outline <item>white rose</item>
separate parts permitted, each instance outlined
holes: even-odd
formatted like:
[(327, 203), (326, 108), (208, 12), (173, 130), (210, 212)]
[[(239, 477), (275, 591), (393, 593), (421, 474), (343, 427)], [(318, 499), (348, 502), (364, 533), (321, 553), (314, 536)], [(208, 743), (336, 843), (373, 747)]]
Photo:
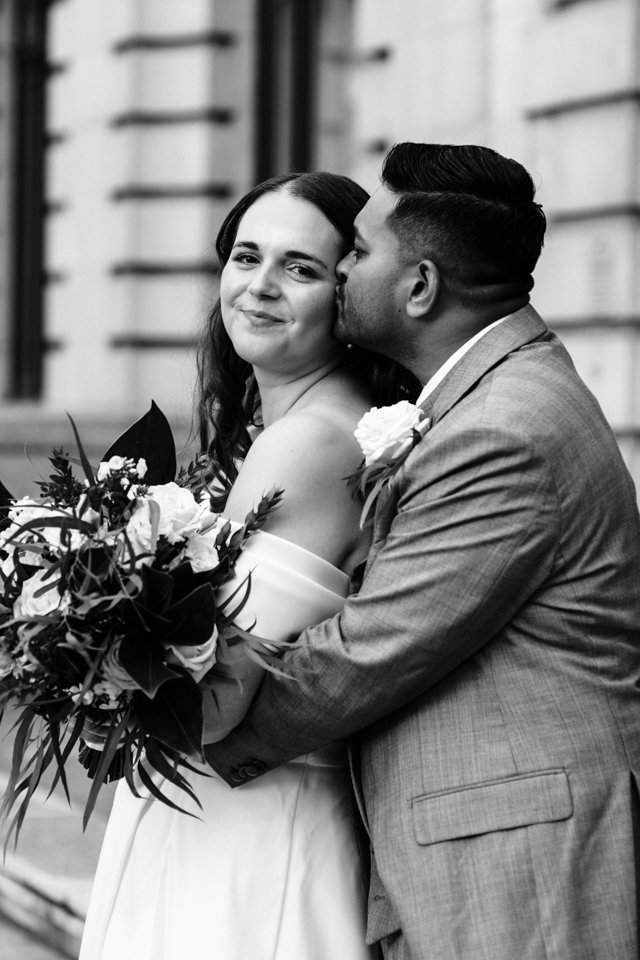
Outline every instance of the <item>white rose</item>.
[[(139, 500), (126, 526), (126, 534), (130, 542), (135, 555), (153, 553), (155, 549), (151, 519), (151, 512), (147, 498)], [(144, 562), (151, 562), (151, 558), (145, 558)]]
[(389, 464), (409, 447), (413, 439), (413, 431), (418, 428), (423, 415), (421, 408), (407, 401), (401, 401), (393, 405), (379, 408), (374, 407), (363, 416), (355, 429), (354, 434), (363, 452), (367, 466), (374, 463)]
[(56, 512), (29, 498), (25, 497), (15, 503), (7, 515), (12, 522), (0, 535), (0, 545), (12, 540), (29, 541), (35, 538), (34, 531), (22, 531), (23, 525), (33, 520), (39, 521), (44, 519), (48, 519)]
[(174, 481), (166, 484), (148, 487), (148, 494), (160, 507), (160, 517), (159, 534), (165, 536), (172, 544), (184, 538), (199, 528), (202, 518), (206, 511), (203, 505), (197, 503), (191, 491), (179, 486)]
[(135, 467), (135, 471), (140, 479), (144, 478), (147, 472), (147, 464), (145, 458), (140, 458), (137, 463)]
[(222, 518), (217, 518), (215, 523), (205, 531), (197, 531), (188, 536), (184, 556), (189, 562), (194, 573), (206, 572), (215, 569), (219, 562), (219, 555), (215, 543), (221, 527), (226, 521)]
[[(74, 511), (56, 507), (49, 507), (26, 497), (16, 503), (9, 513), (12, 524), (4, 531), (0, 543), (14, 540), (23, 543), (45, 541), (58, 550), (62, 547), (61, 528), (46, 526), (47, 522), (53, 518), (66, 517), (75, 519)], [(86, 538), (78, 529), (72, 529), (67, 531), (69, 538), (67, 542), (70, 550), (77, 550)], [(25, 524), (35, 520), (38, 524), (37, 528), (25, 532), (21, 529)], [(25, 562), (39, 562), (26, 557)], [(92, 521), (92, 517), (87, 516), (82, 518)]]
[(155, 548), (153, 541), (152, 509), (148, 501), (152, 500), (159, 507), (158, 536), (165, 536), (171, 544), (185, 539), (199, 528), (202, 518), (207, 512), (203, 504), (198, 504), (190, 491), (171, 482), (163, 485), (150, 486), (145, 497), (140, 499), (127, 524), (126, 530), (136, 553), (152, 552)]
[(25, 522), (33, 516), (37, 516), (46, 511), (40, 503), (26, 496), (15, 502), (8, 515), (10, 519), (17, 523)]
[(55, 611), (63, 612), (68, 607), (68, 600), (62, 597), (57, 589), (59, 581), (51, 577), (45, 580), (46, 570), (39, 570), (23, 583), (20, 595), (14, 604), (13, 613), (15, 618), (45, 616)]

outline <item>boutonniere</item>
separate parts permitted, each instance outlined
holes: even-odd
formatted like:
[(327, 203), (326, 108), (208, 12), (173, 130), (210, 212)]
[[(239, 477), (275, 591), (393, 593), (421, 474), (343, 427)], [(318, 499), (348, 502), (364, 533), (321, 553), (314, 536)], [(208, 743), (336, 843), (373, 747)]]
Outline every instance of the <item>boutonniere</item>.
[(357, 470), (346, 479), (353, 495), (364, 501), (360, 522), (361, 528), (368, 522), (377, 498), (415, 446), (429, 429), (430, 421), (421, 407), (404, 400), (393, 405), (379, 408), (374, 407), (363, 416), (357, 425), (354, 434), (363, 452), (363, 459)]

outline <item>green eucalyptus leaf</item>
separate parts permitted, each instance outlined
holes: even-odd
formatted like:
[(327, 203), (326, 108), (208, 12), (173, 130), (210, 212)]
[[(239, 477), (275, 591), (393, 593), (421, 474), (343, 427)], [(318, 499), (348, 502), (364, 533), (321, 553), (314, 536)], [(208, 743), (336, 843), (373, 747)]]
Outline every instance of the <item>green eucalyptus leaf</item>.
[[(35, 518), (20, 524), (19, 529), (19, 534), (44, 529), (77, 530), (83, 533), (90, 534), (95, 533), (95, 526), (71, 514), (65, 515), (56, 514), (52, 512), (52, 516), (47, 518), (43, 517)], [(11, 542), (15, 542), (13, 538)]]
[(125, 715), (117, 725), (110, 727), (92, 783), (85, 806), (82, 823), (85, 830), (96, 802), (100, 790), (108, 778), (109, 769), (119, 746), (120, 739), (125, 730), (127, 718)]
[(68, 413), (67, 415), (71, 424), (74, 434), (82, 467), (86, 478), (91, 486), (95, 482), (94, 471), (87, 457), (81, 442), (78, 430), (72, 417)]
[[(174, 784), (188, 794), (201, 809), (201, 804), (189, 782), (179, 771), (176, 761), (170, 760), (159, 743), (152, 738), (148, 738), (146, 746), (145, 758), (153, 769), (169, 782)], [(192, 766), (181, 761), (182, 765), (186, 766), (191, 770), (196, 770)]]
[(181, 807), (164, 794), (156, 784), (141, 762), (138, 767), (138, 774), (142, 785), (146, 787), (150, 794), (158, 801), (183, 814), (193, 816), (190, 812)]

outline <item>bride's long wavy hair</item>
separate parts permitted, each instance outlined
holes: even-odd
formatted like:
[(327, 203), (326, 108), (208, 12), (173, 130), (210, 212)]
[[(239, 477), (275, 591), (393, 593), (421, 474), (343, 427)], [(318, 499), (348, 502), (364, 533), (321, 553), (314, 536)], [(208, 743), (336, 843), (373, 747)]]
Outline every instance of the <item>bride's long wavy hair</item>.
[[(196, 418), (201, 451), (209, 456), (213, 473), (227, 485), (219, 500), (218, 509), (222, 508), (238, 470), (238, 464), (245, 456), (251, 443), (248, 427), (260, 425), (260, 398), (251, 365), (238, 356), (224, 327), (219, 297), (207, 319), (197, 350), (197, 372), (198, 376)], [(253, 188), (234, 206), (222, 224), (216, 240), (216, 250), (221, 270), (229, 260), (241, 218), (256, 200), (267, 193), (285, 190), (291, 195), (314, 204), (337, 230), (344, 242), (344, 254), (351, 248), (353, 240), (353, 221), (368, 199), (368, 193), (349, 177), (325, 172), (286, 174), (266, 180)], [(413, 377), (391, 360), (354, 346), (348, 352), (347, 363), (368, 387), (376, 405), (385, 405), (403, 398), (413, 399), (419, 390)]]

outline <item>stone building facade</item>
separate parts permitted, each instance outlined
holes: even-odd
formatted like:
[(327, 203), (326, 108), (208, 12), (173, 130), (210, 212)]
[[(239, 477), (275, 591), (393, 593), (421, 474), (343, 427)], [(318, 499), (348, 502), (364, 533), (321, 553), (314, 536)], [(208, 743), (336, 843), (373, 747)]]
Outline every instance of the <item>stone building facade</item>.
[[(96, 455), (121, 427), (145, 411), (151, 397), (165, 410), (185, 443), (194, 377), (193, 345), (217, 287), (212, 243), (223, 216), (239, 196), (258, 179), (290, 169), (329, 169), (348, 173), (369, 189), (375, 188), (383, 152), (397, 140), (485, 143), (523, 162), (533, 174), (549, 221), (549, 236), (536, 276), (533, 302), (565, 342), (612, 424), (636, 481), (640, 486), (640, 275), (636, 268), (640, 241), (640, 4), (633, 0), (153, 0), (0, 0), (0, 477), (17, 493), (41, 470), (50, 446), (71, 440), (65, 412), (71, 412)], [(25, 441), (34, 464), (24, 460)]]

